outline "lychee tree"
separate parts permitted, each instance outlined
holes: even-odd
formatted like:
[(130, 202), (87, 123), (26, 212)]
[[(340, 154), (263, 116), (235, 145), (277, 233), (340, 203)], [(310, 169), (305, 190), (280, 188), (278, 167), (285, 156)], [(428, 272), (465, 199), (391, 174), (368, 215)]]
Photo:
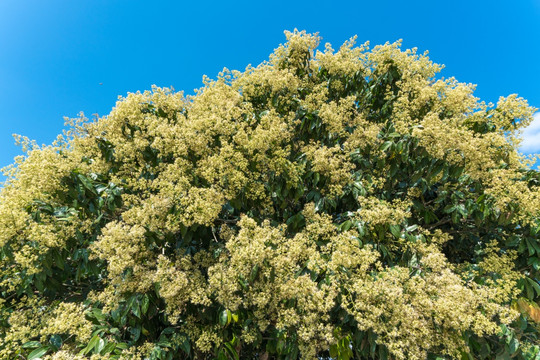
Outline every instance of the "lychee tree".
[(8, 178), (0, 194), (0, 358), (5, 359), (385, 359), (540, 359), (540, 272), (540, 174), (530, 168), (533, 161), (518, 153), (519, 130), (530, 123), (534, 109), (516, 95), (501, 97), (496, 105), (483, 103), (473, 95), (474, 86), (438, 77), (441, 67), (413, 50), (401, 50), (399, 43), (356, 47), (353, 38), (335, 52), (330, 45), (318, 52), (319, 36), (293, 31), (265, 62), (242, 72), (225, 70), (214, 80), (207, 79), (193, 97), (163, 87), (128, 95), (106, 116), (91, 122), (81, 117), (53, 145), (40, 147), (22, 138), (27, 153), (5, 170)]

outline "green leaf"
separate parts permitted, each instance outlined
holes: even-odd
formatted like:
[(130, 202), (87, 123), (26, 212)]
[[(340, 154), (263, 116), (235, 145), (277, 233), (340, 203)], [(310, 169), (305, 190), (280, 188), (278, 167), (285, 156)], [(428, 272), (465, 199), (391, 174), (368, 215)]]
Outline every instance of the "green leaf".
[(531, 244), (535, 250), (537, 254), (540, 254), (540, 247), (536, 239), (530, 239)]
[(387, 141), (380, 145), (379, 150), (384, 151), (388, 150), (393, 143), (392, 141)]
[(510, 354), (514, 354), (517, 350), (519, 346), (519, 342), (516, 338), (512, 338), (511, 342), (510, 340), (509, 348)]
[(57, 350), (62, 346), (63, 342), (61, 336), (55, 334), (50, 337), (49, 342), (53, 347), (56, 351)]
[(418, 230), (418, 225), (416, 224), (409, 226), (406, 228), (407, 233), (408, 232), (412, 232), (416, 230), (417, 228)]
[(540, 297), (540, 285), (534, 280), (528, 277), (527, 276), (527, 280), (531, 286), (535, 291), (538, 297), (539, 295)]
[(188, 338), (184, 338), (182, 342), (180, 344), (180, 349), (184, 351), (185, 353), (189, 355), (190, 354), (191, 346), (190, 342)]
[(531, 239), (526, 239), (526, 242), (529, 253), (529, 257), (530, 256), (534, 255), (535, 251), (535, 249), (530, 240)]
[[(535, 299), (534, 298), (534, 288), (532, 287), (532, 283), (529, 281), (525, 281), (525, 289), (527, 294), (527, 298), (531, 300)], [(529, 280), (528, 277), (527, 280)]]
[(165, 348), (173, 346), (169, 340), (166, 336), (160, 336), (159, 341), (156, 343), (161, 347), (165, 347)]
[(232, 319), (232, 313), (227, 309), (226, 309), (222, 311), (219, 316), (219, 322), (221, 326), (225, 326), (229, 325)]
[(61, 250), (55, 250), (52, 252), (54, 259), (54, 264), (59, 268), (62, 270), (64, 270), (64, 260), (61, 254)]
[(82, 351), (81, 349), (81, 355), (85, 355), (91, 351), (98, 343), (100, 339), (99, 334), (98, 336), (97, 334), (93, 336), (87, 345)]
[(28, 341), (22, 345), (22, 348), (36, 348), (41, 346), (41, 343), (37, 341)]
[(133, 303), (131, 307), (131, 312), (138, 318), (142, 317), (141, 316), (141, 310), (140, 305), (138, 301), (133, 301)]
[(146, 294), (144, 294), (142, 301), (141, 308), (142, 314), (146, 314), (147, 311), (150, 303), (149, 296)]
[(128, 344), (123, 342), (122, 343), (118, 343), (116, 344), (116, 348), (124, 350), (128, 348)]
[(110, 342), (105, 345), (101, 352), (101, 354), (105, 355), (111, 353), (116, 348), (116, 344), (112, 342)]
[(528, 260), (528, 265), (532, 265), (535, 270), (540, 270), (540, 258), (536, 257), (530, 257)]
[(226, 355), (224, 351), (222, 350), (224, 349), (221, 349), (218, 351), (217, 360), (228, 360)]
[(353, 224), (350, 220), (346, 220), (346, 221), (342, 223), (340, 227), (341, 229), (341, 231), (348, 231), (353, 225)]
[(96, 354), (100, 354), (101, 352), (104, 348), (106, 344), (105, 340), (100, 338), (97, 344), (96, 345), (94, 350)]
[(139, 327), (133, 327), (129, 330), (132, 336), (132, 340), (135, 342), (140, 338), (141, 332), (141, 328)]
[(226, 349), (227, 350), (234, 360), (239, 360), (239, 356), (236, 350), (231, 344), (232, 343), (228, 342), (224, 344)]
[(45, 346), (37, 349), (36, 349), (29, 354), (27, 360), (32, 360), (41, 358), (41, 356), (45, 355), (48, 351), (49, 350), (49, 346)]
[(338, 354), (338, 348), (336, 344), (332, 345), (331, 344), (329, 351), (330, 357), (335, 358), (337, 358)]
[(78, 174), (77, 176), (80, 181), (85, 188), (91, 192), (96, 195), (98, 195), (91, 181), (85, 176), (81, 174)]
[(141, 330), (142, 334), (145, 336), (149, 336), (150, 334), (150, 332), (143, 326)]
[(400, 238), (401, 236), (401, 227), (398, 225), (390, 225), (390, 230), (393, 236), (397, 237), (395, 238)]

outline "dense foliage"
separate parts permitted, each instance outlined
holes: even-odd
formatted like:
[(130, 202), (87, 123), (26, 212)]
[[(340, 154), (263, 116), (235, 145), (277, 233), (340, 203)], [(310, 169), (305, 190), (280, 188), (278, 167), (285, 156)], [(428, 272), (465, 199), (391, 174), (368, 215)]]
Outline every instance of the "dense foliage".
[(474, 86), (435, 77), (442, 68), (414, 50), (401, 51), (399, 43), (370, 48), (348, 41), (336, 52), (329, 46), (317, 52), (319, 37), (294, 31), (266, 62), (241, 72), (224, 70), (217, 80), (207, 80), (194, 97), (159, 88), (121, 98), (109, 116), (90, 122), (82, 118), (52, 145), (39, 147), (22, 138), (27, 154), (6, 170), (8, 177), (0, 196), (0, 359), (294, 359), (298, 358), (373, 359), (540, 359), (540, 174), (528, 168), (531, 162), (518, 153), (519, 129), (529, 124), (534, 110), (514, 94), (487, 105), (473, 96)]

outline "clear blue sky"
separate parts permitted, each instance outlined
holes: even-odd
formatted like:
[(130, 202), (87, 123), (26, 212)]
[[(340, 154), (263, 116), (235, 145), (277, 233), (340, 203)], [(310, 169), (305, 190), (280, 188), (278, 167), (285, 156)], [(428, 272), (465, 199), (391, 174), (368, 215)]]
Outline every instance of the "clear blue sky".
[[(14, 144), (12, 133), (24, 134), (40, 143), (50, 143), (63, 128), (63, 116), (74, 117), (81, 111), (89, 116), (95, 113), (106, 115), (114, 105), (118, 95), (149, 89), (152, 85), (169, 86), (191, 93), (200, 86), (203, 73), (213, 78), (224, 67), (241, 70), (247, 65), (261, 63), (284, 39), (283, 30), (296, 28), (320, 33), (324, 42), (331, 42), (336, 49), (347, 39), (356, 34), (360, 43), (368, 40), (374, 45), (403, 38), (405, 47), (418, 47), (420, 51), (429, 50), (433, 61), (447, 65), (442, 76), (455, 76), (459, 81), (478, 84), (476, 95), (484, 100), (496, 102), (499, 96), (517, 93), (540, 109), (540, 0), (492, 1), (401, 1), (320, 1), (213, 1), (62, 0), (0, 0), (0, 167), (9, 164), (20, 151)], [(528, 152), (540, 150), (540, 115), (537, 126), (528, 132)]]

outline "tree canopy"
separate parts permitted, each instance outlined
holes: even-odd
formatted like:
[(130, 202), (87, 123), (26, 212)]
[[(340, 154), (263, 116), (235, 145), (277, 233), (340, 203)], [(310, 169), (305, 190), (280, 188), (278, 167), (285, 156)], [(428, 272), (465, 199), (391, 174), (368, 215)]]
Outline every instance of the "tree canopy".
[(319, 35), (293, 31), (265, 62), (242, 72), (225, 70), (214, 80), (205, 78), (203, 87), (190, 97), (163, 87), (122, 97), (109, 115), (90, 122), (82, 116), (49, 147), (21, 139), (27, 153), (5, 170), (8, 178), (0, 195), (0, 358), (5, 359), (353, 359), (540, 359), (540, 174), (530, 168), (532, 161), (518, 152), (520, 129), (531, 122), (534, 109), (516, 95), (501, 97), (497, 104), (486, 104), (474, 96), (474, 86), (437, 76), (442, 67), (414, 50), (402, 50), (399, 42), (380, 46), (355, 46), (355, 37), (335, 51), (329, 44), (319, 51)]

